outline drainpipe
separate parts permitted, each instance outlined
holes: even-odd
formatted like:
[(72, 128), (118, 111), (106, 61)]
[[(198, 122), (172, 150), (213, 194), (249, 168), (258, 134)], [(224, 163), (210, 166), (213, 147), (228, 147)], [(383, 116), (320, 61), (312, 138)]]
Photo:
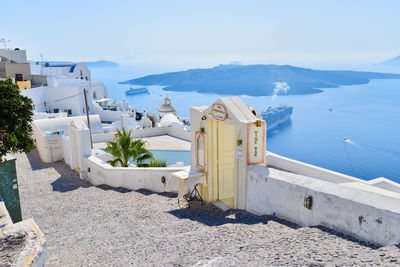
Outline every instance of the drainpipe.
[(91, 132), (90, 120), (88, 110), (87, 94), (87, 90), (85, 88), (84, 90), (84, 96), (85, 100), (86, 112), (87, 120), (89, 131), (90, 137), (91, 149), (93, 149), (92, 133)]

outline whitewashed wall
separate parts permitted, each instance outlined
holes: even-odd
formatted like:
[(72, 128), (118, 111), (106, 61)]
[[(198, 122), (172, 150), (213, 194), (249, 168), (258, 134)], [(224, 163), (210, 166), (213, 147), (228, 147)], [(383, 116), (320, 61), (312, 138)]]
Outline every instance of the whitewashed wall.
[(93, 97), (94, 100), (98, 100), (103, 98), (107, 98), (108, 97), (107, 93), (107, 89), (105, 87), (103, 83), (99, 82), (92, 82), (91, 85), (92, 90), (92, 94), (96, 93), (96, 97), (95, 98)]
[(48, 106), (44, 106), (44, 101), (49, 102), (47, 94), (47, 91), (48, 87), (35, 87), (37, 88), (33, 88), (26, 90), (22, 90), (20, 91), (22, 95), (29, 97), (32, 101), (34, 105), (34, 111), (39, 112), (45, 112), (49, 110), (51, 108)]
[(113, 187), (119, 187), (132, 190), (145, 189), (155, 192), (164, 192), (165, 184), (161, 182), (162, 176), (169, 180), (172, 173), (178, 171), (185, 170), (185, 167), (175, 167), (171, 168), (167, 167), (153, 168), (144, 168), (130, 167), (126, 168), (120, 167), (113, 167), (106, 162), (112, 157), (99, 150), (92, 150), (94, 153), (89, 157), (84, 159), (89, 182), (95, 185), (99, 185), (104, 184)]
[[(247, 198), (246, 209), (250, 212), (260, 215), (274, 215), (305, 226), (322, 225), (380, 245), (390, 245), (400, 243), (400, 199), (379, 194), (360, 190), (329, 182), (269, 168), (255, 166), (249, 168), (248, 177)], [(311, 210), (304, 207), (304, 198), (307, 194), (313, 197), (313, 205)]]
[[(86, 114), (85, 107), (85, 103), (83, 91), (85, 89), (90, 90), (90, 86), (86, 85), (76, 85), (74, 86), (68, 86), (48, 87), (47, 92), (47, 98), (50, 103), (49, 105), (52, 112), (56, 109), (71, 109), (72, 113), (72, 116), (78, 116)], [(88, 93), (88, 105), (91, 110), (92, 107), (92, 98), (91, 93)]]
[[(69, 124), (74, 121), (79, 122), (82, 124), (86, 124), (86, 116), (81, 116), (79, 117), (65, 117), (49, 119), (42, 119), (33, 121), (32, 125), (33, 131), (33, 136), (32, 136), (36, 143), (36, 148), (38, 149), (39, 155), (43, 162), (49, 163), (64, 159), (64, 155), (68, 152), (64, 152), (63, 149), (66, 146), (69, 139), (62, 140), (62, 136), (69, 136)], [(98, 133), (102, 131), (102, 129), (100, 121), (100, 117), (97, 115), (90, 115), (91, 124), (92, 128), (92, 132)], [(46, 136), (46, 131), (64, 131), (64, 135), (58, 135)], [(87, 141), (83, 142), (86, 148), (89, 143), (90, 146), (90, 139), (87, 135)], [(79, 150), (82, 146), (75, 145), (73, 150)], [(73, 159), (68, 159), (73, 162)]]
[(61, 142), (62, 144), (62, 150), (63, 158), (66, 164), (72, 169), (73, 169), (72, 164), (73, 158), (71, 149), (70, 138), (69, 136), (62, 136)]
[[(187, 131), (170, 127), (157, 127), (153, 128), (147, 128), (143, 129), (133, 130), (131, 136), (134, 138), (140, 138), (156, 136), (164, 135), (168, 135), (185, 140), (190, 142), (191, 141), (190, 136), (191, 135), (190, 131)], [(93, 134), (92, 137), (94, 143), (97, 143), (109, 141), (113, 141), (115, 138), (115, 133), (102, 133), (100, 134)]]
[(275, 154), (271, 152), (267, 152), (266, 157), (267, 165), (274, 167), (278, 169), (282, 169), (287, 171), (311, 177), (319, 178), (318, 179), (334, 183), (357, 182), (364, 182), (363, 180), (350, 176), (329, 170), (302, 162), (288, 158)]
[(92, 101), (92, 113), (97, 114), (99, 114), (101, 118), (101, 121), (106, 122), (113, 122), (121, 119), (121, 116), (122, 112), (121, 111), (117, 111), (105, 110), (97, 103), (94, 101)]
[(52, 113), (42, 112), (35, 112), (33, 116), (32, 117), (33, 120), (46, 119), (58, 118), (63, 117), (68, 117), (68, 114), (65, 112)]
[(49, 136), (45, 136), (40, 130), (35, 123), (32, 123), (32, 127), (33, 131), (32, 133), (32, 137), (35, 141), (36, 148), (38, 149), (39, 155), (42, 161), (48, 163), (57, 161), (63, 159), (62, 148), (61, 136), (59, 135)]
[(187, 141), (191, 141), (191, 132), (183, 129), (174, 128), (172, 127), (168, 127), (167, 130), (167, 134), (174, 137), (182, 139)]

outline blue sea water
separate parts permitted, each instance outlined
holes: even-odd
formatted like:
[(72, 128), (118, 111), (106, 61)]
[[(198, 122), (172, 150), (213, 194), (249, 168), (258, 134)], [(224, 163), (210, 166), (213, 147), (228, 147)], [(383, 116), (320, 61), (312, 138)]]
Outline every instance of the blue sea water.
[[(267, 150), (281, 155), (332, 170), (367, 180), (382, 176), (400, 183), (400, 80), (372, 80), (369, 84), (348, 86), (326, 89), (320, 94), (277, 96), (273, 105), (290, 104), (295, 108), (290, 121), (283, 125), (267, 133)], [(150, 95), (125, 96), (124, 92), (129, 89), (129, 85), (121, 85), (117, 83), (153, 72), (145, 73), (133, 68), (111, 68), (109, 69), (92, 69), (92, 80), (102, 82), (107, 86), (109, 97), (119, 100), (126, 99), (134, 109), (156, 112), (164, 97), (168, 95), (180, 116), (189, 117), (189, 110), (190, 106), (209, 105), (222, 96), (215, 94), (201, 94), (194, 92), (171, 92), (163, 91), (161, 86), (154, 86), (148, 87)], [(242, 100), (255, 108), (259, 112), (267, 108), (271, 100), (272, 96), (258, 97), (253, 97), (242, 95)]]
[(185, 166), (189, 166), (190, 164), (190, 151), (178, 151), (160, 150), (150, 150), (153, 154), (154, 158), (161, 159), (166, 161), (167, 165), (175, 164), (177, 162), (183, 162)]

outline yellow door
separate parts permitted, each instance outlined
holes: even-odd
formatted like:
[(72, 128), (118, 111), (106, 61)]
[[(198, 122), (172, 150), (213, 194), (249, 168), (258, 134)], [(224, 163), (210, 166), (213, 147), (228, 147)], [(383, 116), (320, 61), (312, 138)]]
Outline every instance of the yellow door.
[(218, 198), (226, 204), (233, 208), (234, 204), (234, 184), (235, 168), (235, 164), (234, 127), (233, 125), (224, 123), (222, 122), (218, 122), (218, 183)]

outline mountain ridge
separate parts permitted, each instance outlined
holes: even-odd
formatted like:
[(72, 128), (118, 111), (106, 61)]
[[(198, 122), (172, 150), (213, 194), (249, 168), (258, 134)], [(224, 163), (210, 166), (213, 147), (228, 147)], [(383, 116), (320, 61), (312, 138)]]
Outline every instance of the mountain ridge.
[(381, 65), (396, 66), (400, 66), (400, 54), (399, 56), (385, 60), (376, 64), (377, 65)]
[(206, 69), (191, 69), (183, 71), (149, 75), (121, 82), (121, 84), (131, 84), (147, 86), (152, 85), (161, 85), (166, 86), (163, 90), (172, 91), (196, 91), (200, 93), (213, 93), (229, 95), (236, 95), (265, 96), (273, 94), (276, 82), (284, 82), (291, 88), (284, 94), (309, 94), (322, 92), (321, 88), (334, 88), (344, 85), (367, 84), (372, 79), (400, 79), (400, 74), (353, 71), (341, 71), (315, 70), (307, 68), (302, 68), (289, 65), (266, 65), (262, 64), (252, 65), (236, 65), (228, 64)]

